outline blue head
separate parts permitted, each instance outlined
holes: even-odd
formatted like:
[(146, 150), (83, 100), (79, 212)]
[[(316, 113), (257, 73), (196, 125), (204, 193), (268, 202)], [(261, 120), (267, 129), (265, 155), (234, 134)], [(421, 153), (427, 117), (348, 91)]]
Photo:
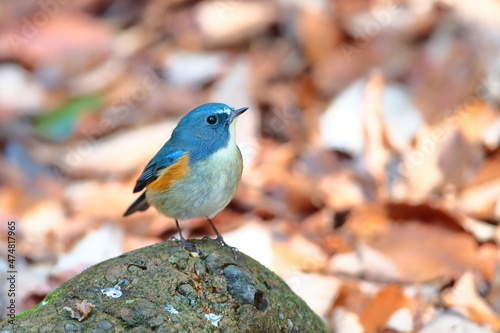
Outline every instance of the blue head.
[(196, 159), (205, 157), (210, 155), (219, 149), (226, 147), (234, 138), (234, 119), (244, 112), (249, 108), (234, 109), (225, 104), (219, 103), (209, 103), (200, 106), (194, 109), (182, 118), (172, 134), (170, 142), (181, 148), (189, 151), (192, 157)]

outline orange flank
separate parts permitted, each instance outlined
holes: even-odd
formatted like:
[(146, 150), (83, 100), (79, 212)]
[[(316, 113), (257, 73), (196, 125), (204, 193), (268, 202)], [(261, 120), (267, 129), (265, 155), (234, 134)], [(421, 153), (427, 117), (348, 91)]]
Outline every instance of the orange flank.
[(160, 191), (166, 191), (170, 189), (175, 183), (177, 181), (184, 179), (188, 174), (190, 170), (189, 163), (189, 155), (187, 154), (179, 158), (176, 163), (158, 172), (158, 178), (154, 181), (147, 185), (147, 190)]

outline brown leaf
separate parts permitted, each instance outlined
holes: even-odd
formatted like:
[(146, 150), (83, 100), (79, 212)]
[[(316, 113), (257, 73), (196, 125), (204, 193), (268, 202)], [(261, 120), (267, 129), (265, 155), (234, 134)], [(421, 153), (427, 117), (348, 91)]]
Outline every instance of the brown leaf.
[[(43, 10), (38, 10), (31, 16), (27, 16), (22, 20), (15, 21), (6, 29), (8, 33), (0, 34), (0, 53), (9, 55), (34, 66), (50, 64), (60, 69), (71, 72), (85, 69), (101, 59), (111, 51), (111, 26), (103, 21), (82, 13), (74, 12), (69, 12), (49, 18)], [(41, 14), (46, 16), (46, 22), (38, 24), (36, 19)]]
[(297, 14), (299, 33), (301, 41), (304, 46), (304, 51), (309, 60), (315, 65), (324, 61), (337, 45), (340, 42), (341, 36), (340, 30), (330, 18), (329, 16), (330, 12), (326, 11), (314, 10), (310, 8), (300, 8)]
[(365, 291), (364, 291), (359, 282), (352, 280), (348, 280), (343, 283), (338, 292), (337, 297), (333, 306), (333, 309), (338, 308), (343, 308), (350, 312), (361, 314), (366, 306), (370, 302), (369, 297)]
[(291, 238), (284, 242), (275, 242), (273, 245), (273, 249), (278, 259), (273, 267), (276, 271), (280, 272), (288, 270), (292, 268), (297, 270), (308, 271), (319, 271), (324, 268), (327, 259), (325, 254), (319, 246), (306, 239), (298, 234), (294, 234)]
[(431, 192), (437, 188), (442, 182), (443, 176), (439, 168), (438, 162), (439, 156), (439, 150), (438, 148), (447, 137), (453, 128), (448, 125), (446, 126), (434, 127), (432, 128), (425, 126), (417, 131), (414, 146), (402, 156), (403, 161), (394, 178), (396, 192), (399, 199), (405, 199), (413, 202), (425, 200)]
[[(166, 121), (157, 123), (124, 132), (120, 132), (102, 139), (96, 140), (83, 140), (78, 142), (72, 146), (66, 146), (66, 149), (60, 155), (55, 162), (64, 172), (70, 175), (95, 174), (117, 175), (134, 170), (140, 171), (145, 164), (157, 151), (164, 143), (168, 136), (166, 133), (171, 133), (176, 124), (175, 120), (168, 120)], [(46, 161), (49, 163), (54, 161)], [(119, 159), (120, 163), (116, 163)]]
[(70, 312), (70, 313), (71, 318), (78, 319), (76, 320), (81, 321), (87, 317), (91, 311), (96, 306), (90, 303), (85, 300), (79, 302), (75, 303), (75, 309), (66, 306), (62, 309), (64, 309)]
[(460, 23), (449, 13), (438, 20), (438, 27), (433, 30), (428, 42), (427, 47), (422, 49), (415, 60), (409, 80), (409, 84), (412, 88), (415, 101), (428, 123), (433, 124), (442, 120), (448, 116), (451, 111), (463, 102), (465, 96), (472, 96), (478, 83), (474, 78), (479, 77), (483, 65), (473, 51), (471, 43), (475, 43), (467, 33), (458, 33), (457, 27)]
[(352, 171), (340, 171), (323, 178), (319, 184), (319, 191), (323, 198), (323, 200), (328, 207), (336, 211), (341, 211), (350, 210), (366, 202), (367, 198), (365, 196), (364, 190), (356, 176)]
[(448, 140), (442, 142), (439, 148), (439, 152), (438, 165), (443, 176), (443, 183), (452, 185), (456, 187), (462, 186), (476, 171), (482, 160), (482, 153), (478, 145), (473, 144), (466, 140), (461, 132), (457, 131), (452, 133)]
[(473, 274), (470, 272), (465, 272), (451, 289), (446, 289), (442, 294), (442, 299), (445, 304), (450, 307), (453, 307), (473, 321), (479, 324), (490, 324), (497, 332), (500, 328), (500, 317), (493, 311), (488, 303), (484, 299), (479, 296)]
[(404, 295), (400, 286), (394, 285), (389, 285), (378, 292), (376, 296), (370, 301), (361, 315), (360, 320), (366, 330), (366, 333), (376, 333), (384, 330), (388, 321), (393, 313), (402, 308), (408, 307), (409, 305), (408, 301)]
[(499, 219), (498, 212), (495, 211), (495, 207), (500, 201), (500, 149), (487, 158), (472, 181), (462, 189), (459, 195), (459, 201), (461, 209), (479, 219), (492, 220)]
[(498, 117), (496, 110), (494, 109), (487, 103), (481, 99), (477, 98), (478, 99), (472, 99), (467, 103), (465, 103), (456, 111), (457, 113), (451, 117), (451, 121), (456, 121), (462, 134), (467, 141), (473, 143), (478, 143), (482, 141), (485, 131)]
[(254, 1), (250, 2), (244, 1), (219, 1), (201, 2), (196, 6), (195, 17), (205, 43), (221, 45), (234, 43), (242, 40), (263, 29), (276, 20), (276, 8), (271, 2), (259, 1)]
[(388, 158), (388, 153), (384, 144), (384, 124), (382, 116), (382, 95), (384, 87), (384, 77), (380, 71), (377, 71), (372, 74), (365, 91), (365, 99), (363, 117), (364, 149), (364, 163), (375, 184), (375, 190), (378, 198), (383, 200), (387, 197), (386, 179), (386, 175), (385, 171)]
[(480, 266), (479, 268), (482, 275), (485, 280), (493, 284), (497, 284), (497, 281), (495, 281), (496, 273), (497, 268), (498, 270), (498, 262), (500, 258), (500, 254), (498, 245), (490, 243), (485, 243), (480, 246), (478, 255), (478, 259)]
[(356, 237), (358, 241), (375, 250), (391, 262), (397, 269), (400, 278), (404, 281), (426, 281), (441, 277), (453, 277), (462, 274), (469, 269), (475, 268), (477, 264), (477, 246), (476, 241), (472, 235), (464, 230), (456, 217), (441, 210), (425, 204), (417, 205), (394, 203), (374, 204), (359, 209), (352, 213), (344, 226), (345, 230)]

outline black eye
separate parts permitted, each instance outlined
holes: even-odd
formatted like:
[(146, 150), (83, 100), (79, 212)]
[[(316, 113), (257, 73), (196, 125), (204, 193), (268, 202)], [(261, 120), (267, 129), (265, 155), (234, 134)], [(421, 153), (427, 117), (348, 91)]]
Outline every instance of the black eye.
[(214, 116), (209, 116), (208, 118), (207, 116), (206, 122), (211, 125), (213, 125), (217, 123), (217, 118)]

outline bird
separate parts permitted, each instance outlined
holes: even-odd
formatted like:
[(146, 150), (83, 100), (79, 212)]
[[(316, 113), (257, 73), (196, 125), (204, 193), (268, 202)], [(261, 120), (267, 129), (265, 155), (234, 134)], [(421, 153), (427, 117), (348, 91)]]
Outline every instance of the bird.
[(183, 236), (178, 221), (188, 220), (196, 218), (206, 218), (216, 234), (216, 241), (222, 246), (226, 246), (233, 251), (237, 250), (227, 244), (215, 226), (211, 219), (228, 205), (232, 199), (240, 183), (243, 167), (243, 161), (241, 152), (235, 141), (235, 120), (249, 108), (247, 107), (236, 109), (222, 103), (208, 103), (197, 107), (185, 115), (179, 122), (171, 134), (170, 138), (149, 162), (145, 167), (142, 173), (136, 181), (133, 193), (144, 191), (129, 207), (125, 212), (124, 217), (139, 211), (144, 211), (153, 205), (164, 216), (174, 219), (179, 235), (180, 245), (190, 252), (198, 252), (195, 245), (188, 242)]

